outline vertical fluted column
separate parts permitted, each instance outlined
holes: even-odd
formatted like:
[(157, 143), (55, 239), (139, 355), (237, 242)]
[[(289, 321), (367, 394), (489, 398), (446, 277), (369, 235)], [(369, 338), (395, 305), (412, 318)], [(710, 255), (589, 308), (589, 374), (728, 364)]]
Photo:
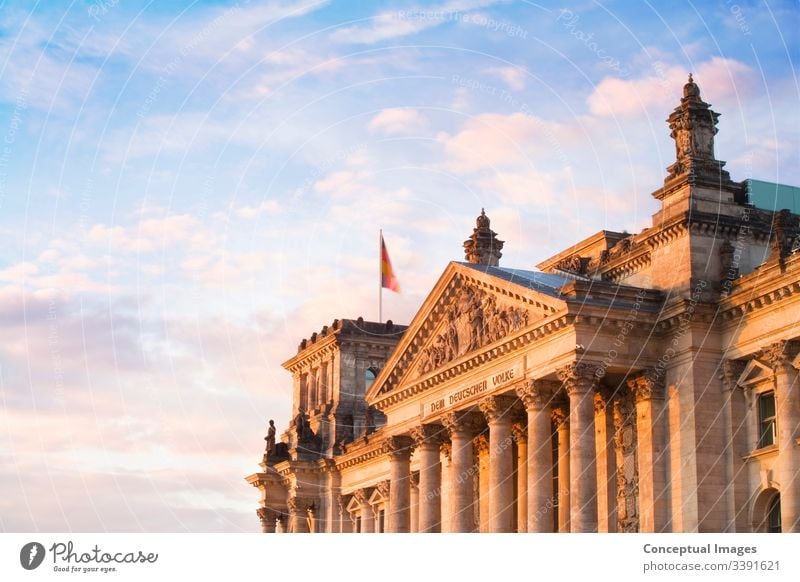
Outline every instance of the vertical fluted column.
[(770, 345), (762, 351), (762, 358), (768, 362), (774, 371), (775, 379), (775, 394), (778, 454), (777, 463), (777, 479), (780, 489), (781, 517), (781, 532), (800, 533), (800, 448), (797, 441), (800, 430), (800, 384), (798, 377), (800, 342), (782, 341)]
[(557, 529), (558, 533), (570, 533), (570, 459), (569, 414), (565, 404), (551, 409), (551, 420), (556, 432), (557, 450), (556, 470), (557, 474), (557, 490), (555, 494), (558, 501)]
[(473, 461), (473, 452), (472, 439), (477, 430), (477, 424), (473, 416), (468, 413), (461, 413), (455, 412), (446, 414), (443, 418), (442, 422), (449, 434), (451, 443), (450, 451), (451, 457), (451, 516), (450, 531), (455, 533), (460, 532), (472, 532), (475, 528), (473, 500), (473, 494), (475, 467)]
[(516, 531), (520, 533), (527, 533), (527, 510), (528, 506), (527, 497), (527, 478), (528, 474), (527, 465), (527, 426), (525, 422), (517, 421), (512, 424), (511, 430), (513, 439), (516, 446), (516, 459), (517, 463), (516, 478), (516, 489), (517, 493), (516, 498)]
[(487, 421), (489, 429), (489, 531), (493, 533), (506, 533), (514, 531), (513, 498), (513, 457), (511, 428), (512, 422), (512, 413), (511, 408), (514, 403), (515, 399), (509, 396), (492, 396), (482, 400), (479, 404), (480, 409)]
[(616, 469), (614, 439), (613, 414), (610, 405), (610, 399), (607, 392), (603, 391), (594, 393), (595, 414), (597, 487), (598, 523), (598, 531), (606, 533), (616, 532), (617, 519), (616, 478)]
[(410, 438), (403, 436), (388, 437), (384, 444), (384, 449), (389, 456), (390, 474), (390, 492), (388, 522), (387, 531), (391, 533), (408, 533), (410, 529), (410, 459), (412, 442)]
[(551, 421), (550, 414), (551, 385), (541, 380), (528, 380), (518, 385), (516, 389), (517, 394), (524, 404), (527, 415), (527, 455), (526, 470), (527, 507), (526, 514), (528, 532), (543, 533), (553, 531), (552, 509), (553, 505), (553, 466)]
[(639, 473), (639, 532), (644, 533), (661, 532), (665, 530), (667, 518), (667, 508), (665, 492), (666, 478), (665, 431), (663, 413), (664, 387), (656, 377), (646, 374), (628, 380), (627, 384), (633, 393), (636, 409), (637, 453)]
[(411, 431), (411, 435), (415, 443), (415, 456), (419, 463), (419, 514), (418, 531), (422, 533), (441, 532), (441, 472), (440, 449), (444, 428), (438, 425), (424, 425)]
[(452, 497), (453, 483), (451, 457), (451, 442), (448, 440), (443, 442), (440, 448), (441, 478), (440, 498), (441, 520), (441, 531), (444, 533), (451, 533), (452, 519)]
[(482, 533), (486, 533), (490, 532), (490, 526), (489, 491), (490, 487), (489, 476), (489, 438), (487, 433), (483, 432), (473, 439), (474, 464), (477, 468), (477, 500), (476, 502), (477, 514), (476, 520), (478, 524), (478, 531)]
[(569, 398), (570, 434), (570, 531), (574, 533), (597, 532), (597, 489), (595, 460), (596, 454), (594, 420), (594, 401), (593, 394), (596, 377), (594, 373), (595, 367), (585, 363), (574, 363), (560, 369), (558, 373)]
[(277, 516), (275, 511), (265, 507), (260, 507), (257, 511), (261, 526), (262, 533), (275, 533)]

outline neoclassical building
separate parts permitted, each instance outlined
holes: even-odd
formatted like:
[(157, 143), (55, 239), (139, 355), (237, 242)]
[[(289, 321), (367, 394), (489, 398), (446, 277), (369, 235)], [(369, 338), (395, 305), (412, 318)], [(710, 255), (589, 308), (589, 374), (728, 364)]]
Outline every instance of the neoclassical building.
[(800, 531), (800, 217), (797, 210), (759, 208), (749, 199), (747, 183), (733, 182), (713, 152), (718, 119), (690, 77), (678, 106), (667, 119), (677, 152), (663, 185), (651, 194), (662, 203), (650, 226), (637, 234), (602, 231), (527, 270), (500, 266), (502, 245), (483, 211), (465, 247), (466, 261), (449, 263), (409, 326), (341, 319), (301, 342), (296, 354), (284, 364), (294, 380), (294, 415), (282, 436), (269, 435), (260, 471), (246, 478), (261, 494), (258, 514), (263, 532), (705, 532)]

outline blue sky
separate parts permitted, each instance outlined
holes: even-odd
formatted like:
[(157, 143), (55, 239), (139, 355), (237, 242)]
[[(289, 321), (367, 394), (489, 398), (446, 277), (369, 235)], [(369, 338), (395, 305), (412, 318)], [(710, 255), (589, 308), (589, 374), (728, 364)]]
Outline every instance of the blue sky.
[(636, 231), (646, 226), (658, 206), (649, 193), (659, 187), (675, 153), (665, 122), (690, 71), (721, 119), (715, 150), (734, 177), (798, 184), (798, 9), (795, 2), (717, 2), (673, 3), (605, 2), (548, 3), (454, 0), (442, 2), (253, 2), (138, 3), (97, 0), (93, 2), (0, 2), (0, 229), (5, 239), (0, 256), (0, 531), (257, 531), (256, 494), (241, 478), (257, 469), (267, 418), (288, 421), (291, 381), (279, 364), (293, 354), (299, 340), (338, 317), (377, 317), (377, 235), (381, 227), (404, 293), (384, 295), (384, 315), (407, 323), (449, 260), (462, 259), (461, 246), (483, 206), (506, 245), (502, 265), (527, 268), (600, 229)]

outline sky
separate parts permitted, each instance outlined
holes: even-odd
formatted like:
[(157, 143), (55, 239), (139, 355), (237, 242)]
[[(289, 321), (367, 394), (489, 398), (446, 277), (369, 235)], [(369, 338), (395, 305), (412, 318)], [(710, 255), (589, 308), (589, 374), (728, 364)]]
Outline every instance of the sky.
[(689, 72), (720, 117), (715, 151), (735, 180), (750, 178), (800, 185), (800, 88), (796, 74), (800, 12), (796, 2), (508, 2), (477, 0), (351, 2), (343, 1), (134, 2), (125, 0), (0, 3), (0, 309), (0, 532), (256, 532), (258, 493), (243, 478), (258, 470), (268, 418), (285, 429), (291, 406), (291, 376), (279, 365), (296, 352), (298, 342), (335, 318), (378, 318), (378, 232), (383, 231), (402, 293), (384, 292), (383, 317), (407, 324), (450, 260), (463, 260), (463, 245), (483, 207), (505, 245), (501, 265), (526, 269), (599, 230), (640, 231), (659, 207), (650, 194), (660, 186), (675, 155), (665, 119), (677, 104)]

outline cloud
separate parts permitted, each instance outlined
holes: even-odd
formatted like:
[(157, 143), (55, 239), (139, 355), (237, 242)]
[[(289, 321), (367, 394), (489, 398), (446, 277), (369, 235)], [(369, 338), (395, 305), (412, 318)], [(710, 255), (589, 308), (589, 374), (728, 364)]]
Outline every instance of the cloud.
[[(678, 98), (674, 89), (686, 84), (687, 70), (679, 66), (672, 66), (663, 70), (658, 74), (653, 74), (637, 79), (626, 80), (612, 77), (605, 78), (595, 89), (587, 100), (591, 114), (602, 117), (611, 116), (629, 117), (645, 115), (649, 116), (662, 115), (677, 104)], [(736, 103), (743, 96), (751, 94), (757, 79), (755, 71), (745, 64), (733, 59), (714, 57), (709, 61), (698, 64), (694, 73), (695, 82), (700, 86), (703, 99), (708, 102)]]
[(487, 74), (498, 77), (511, 89), (515, 91), (521, 91), (525, 88), (526, 82), (526, 73), (522, 68), (507, 66), (505, 67), (494, 67), (486, 70)]
[(465, 17), (471, 11), (503, 2), (505, 0), (453, 0), (437, 6), (418, 7), (402, 10), (382, 12), (371, 18), (368, 25), (355, 25), (339, 28), (331, 34), (331, 40), (338, 43), (357, 44), (372, 44), (382, 41), (389, 40), (411, 35), (442, 24)]
[(202, 246), (213, 245), (215, 238), (212, 233), (200, 225), (196, 218), (188, 214), (182, 214), (141, 220), (138, 225), (130, 227), (116, 226), (108, 226), (104, 224), (96, 224), (88, 231), (88, 240), (122, 251), (140, 253), (146, 253), (165, 248), (176, 243), (183, 243)]
[(418, 110), (407, 108), (392, 108), (390, 109), (385, 109), (378, 114), (370, 121), (369, 126), (370, 131), (381, 133), (385, 135), (416, 135), (427, 126), (427, 120)]

